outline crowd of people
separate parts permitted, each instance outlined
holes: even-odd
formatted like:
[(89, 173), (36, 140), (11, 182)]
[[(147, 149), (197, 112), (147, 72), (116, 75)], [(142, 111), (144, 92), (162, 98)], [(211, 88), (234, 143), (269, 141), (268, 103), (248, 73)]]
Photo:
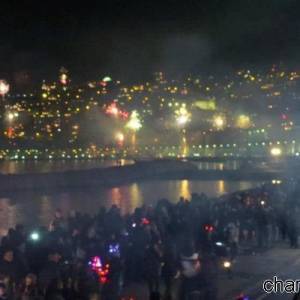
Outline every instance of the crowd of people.
[(215, 199), (210, 199), (205, 195), (192, 194), (189, 200), (182, 198), (175, 204), (166, 199), (159, 200), (155, 206), (139, 207), (132, 214), (121, 215), (119, 208), (113, 205), (110, 209), (101, 208), (97, 214), (89, 215), (72, 211), (66, 217), (58, 208), (49, 226), (33, 228), (27, 228), (20, 224), (8, 231), (1, 241), (0, 276), (0, 299), (32, 300), (43, 299), (55, 300), (100, 299), (104, 300), (137, 299), (123, 292), (135, 282), (148, 287), (147, 297), (151, 299), (187, 299), (193, 292), (206, 299), (218, 299), (218, 278), (220, 271), (215, 245), (226, 245), (229, 259), (234, 261), (244, 246), (263, 248), (271, 247), (278, 242), (288, 240), (291, 247), (298, 247), (298, 229), (297, 218), (298, 210), (297, 195), (298, 191), (296, 183), (291, 181), (286, 183), (265, 185), (257, 188), (228, 195)]

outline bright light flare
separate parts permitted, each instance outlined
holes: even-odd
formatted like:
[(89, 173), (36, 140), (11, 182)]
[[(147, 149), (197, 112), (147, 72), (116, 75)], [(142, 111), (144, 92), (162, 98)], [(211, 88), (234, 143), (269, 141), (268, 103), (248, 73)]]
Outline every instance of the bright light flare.
[(6, 83), (8, 82), (4, 80), (0, 80), (0, 95), (3, 96), (9, 92), (10, 87), (8, 83)]
[(217, 116), (215, 116), (213, 120), (213, 124), (215, 128), (216, 127), (218, 129), (223, 129), (225, 125), (226, 121), (225, 123), (225, 118), (219, 115)]
[(12, 121), (14, 118), (14, 114), (12, 113), (8, 113), (7, 117), (9, 121)]
[(6, 116), (6, 117), (10, 122), (17, 118), (18, 118), (19, 114), (18, 112), (8, 112)]
[(101, 260), (99, 256), (97, 256), (93, 257), (89, 263), (88, 263), (92, 270), (98, 275), (99, 281), (100, 283), (104, 284), (107, 282), (108, 278), (107, 278), (109, 273), (110, 265), (108, 264), (103, 265)]
[(134, 112), (133, 110), (130, 116), (130, 120), (127, 122), (126, 127), (134, 131), (137, 131), (142, 128), (142, 126), (139, 114), (135, 109)]
[(68, 80), (68, 78), (67, 74), (63, 73), (60, 75), (60, 80), (61, 84), (66, 85)]
[(124, 142), (125, 138), (124, 134), (122, 132), (118, 132), (115, 137), (118, 145), (122, 146)]
[(106, 110), (106, 113), (111, 115), (118, 116), (119, 112), (119, 110), (115, 102), (114, 102), (108, 106)]
[(275, 157), (277, 157), (281, 155), (282, 153), (282, 152), (281, 148), (275, 147), (270, 150), (270, 154)]
[(231, 266), (231, 262), (229, 261), (224, 261), (223, 266), (225, 267), (223, 268), (229, 269)]
[(124, 119), (127, 119), (128, 117), (128, 113), (125, 111), (121, 111), (123, 110), (119, 109), (115, 101), (109, 105), (107, 107), (105, 111), (106, 114), (117, 118), (120, 117)]
[(182, 106), (179, 110), (175, 111), (176, 119), (177, 124), (181, 127), (184, 127), (191, 119), (191, 115), (187, 110), (185, 106)]
[(112, 80), (112, 78), (108, 76), (106, 76), (101, 80), (104, 82), (111, 82)]
[(30, 239), (33, 241), (38, 241), (40, 238), (40, 236), (38, 232), (32, 232), (30, 235)]
[(185, 125), (188, 121), (188, 119), (189, 121), (188, 116), (184, 115), (179, 116), (177, 117), (177, 121), (178, 125)]

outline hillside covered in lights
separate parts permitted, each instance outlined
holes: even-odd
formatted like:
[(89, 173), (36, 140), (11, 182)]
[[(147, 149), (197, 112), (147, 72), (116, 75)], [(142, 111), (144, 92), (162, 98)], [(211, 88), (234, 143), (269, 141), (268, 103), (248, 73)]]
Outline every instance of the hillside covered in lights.
[(61, 69), (55, 82), (43, 81), (39, 89), (25, 94), (15, 94), (13, 86), (3, 81), (1, 87), (1, 143), (0, 158), (19, 159), (60, 158), (90, 158), (107, 157), (114, 158), (137, 157), (210, 157), (223, 156), (236, 157), (240, 156), (299, 155), (300, 145), (297, 139), (300, 121), (300, 72), (273, 66), (269, 71), (260, 73), (249, 70), (240, 70), (217, 78), (213, 76), (192, 76), (175, 80), (159, 72), (155, 73), (152, 81), (127, 85), (114, 78), (106, 76), (78, 85), (72, 83), (72, 74), (65, 69)]

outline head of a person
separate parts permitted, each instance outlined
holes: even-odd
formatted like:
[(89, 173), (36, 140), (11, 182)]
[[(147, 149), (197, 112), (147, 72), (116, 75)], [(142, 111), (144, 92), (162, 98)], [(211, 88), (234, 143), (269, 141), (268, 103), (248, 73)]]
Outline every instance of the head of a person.
[(32, 286), (36, 284), (37, 280), (37, 276), (34, 274), (30, 273), (26, 275), (25, 280), (25, 285), (28, 286)]
[(55, 218), (59, 219), (62, 218), (62, 213), (60, 209), (56, 209), (55, 214)]
[(3, 254), (3, 260), (6, 262), (13, 262), (14, 258), (14, 254), (13, 250), (9, 249), (7, 250), (5, 250)]
[(56, 263), (59, 263), (62, 257), (60, 253), (58, 252), (60, 251), (52, 251), (50, 252), (48, 257), (49, 261)]

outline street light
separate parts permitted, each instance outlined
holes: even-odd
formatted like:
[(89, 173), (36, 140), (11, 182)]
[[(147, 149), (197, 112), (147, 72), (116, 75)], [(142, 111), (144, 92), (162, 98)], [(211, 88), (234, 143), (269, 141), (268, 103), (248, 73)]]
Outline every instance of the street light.
[(276, 147), (272, 147), (274, 148), (271, 148), (270, 153), (272, 156), (277, 157), (282, 155), (282, 151), (281, 148)]

